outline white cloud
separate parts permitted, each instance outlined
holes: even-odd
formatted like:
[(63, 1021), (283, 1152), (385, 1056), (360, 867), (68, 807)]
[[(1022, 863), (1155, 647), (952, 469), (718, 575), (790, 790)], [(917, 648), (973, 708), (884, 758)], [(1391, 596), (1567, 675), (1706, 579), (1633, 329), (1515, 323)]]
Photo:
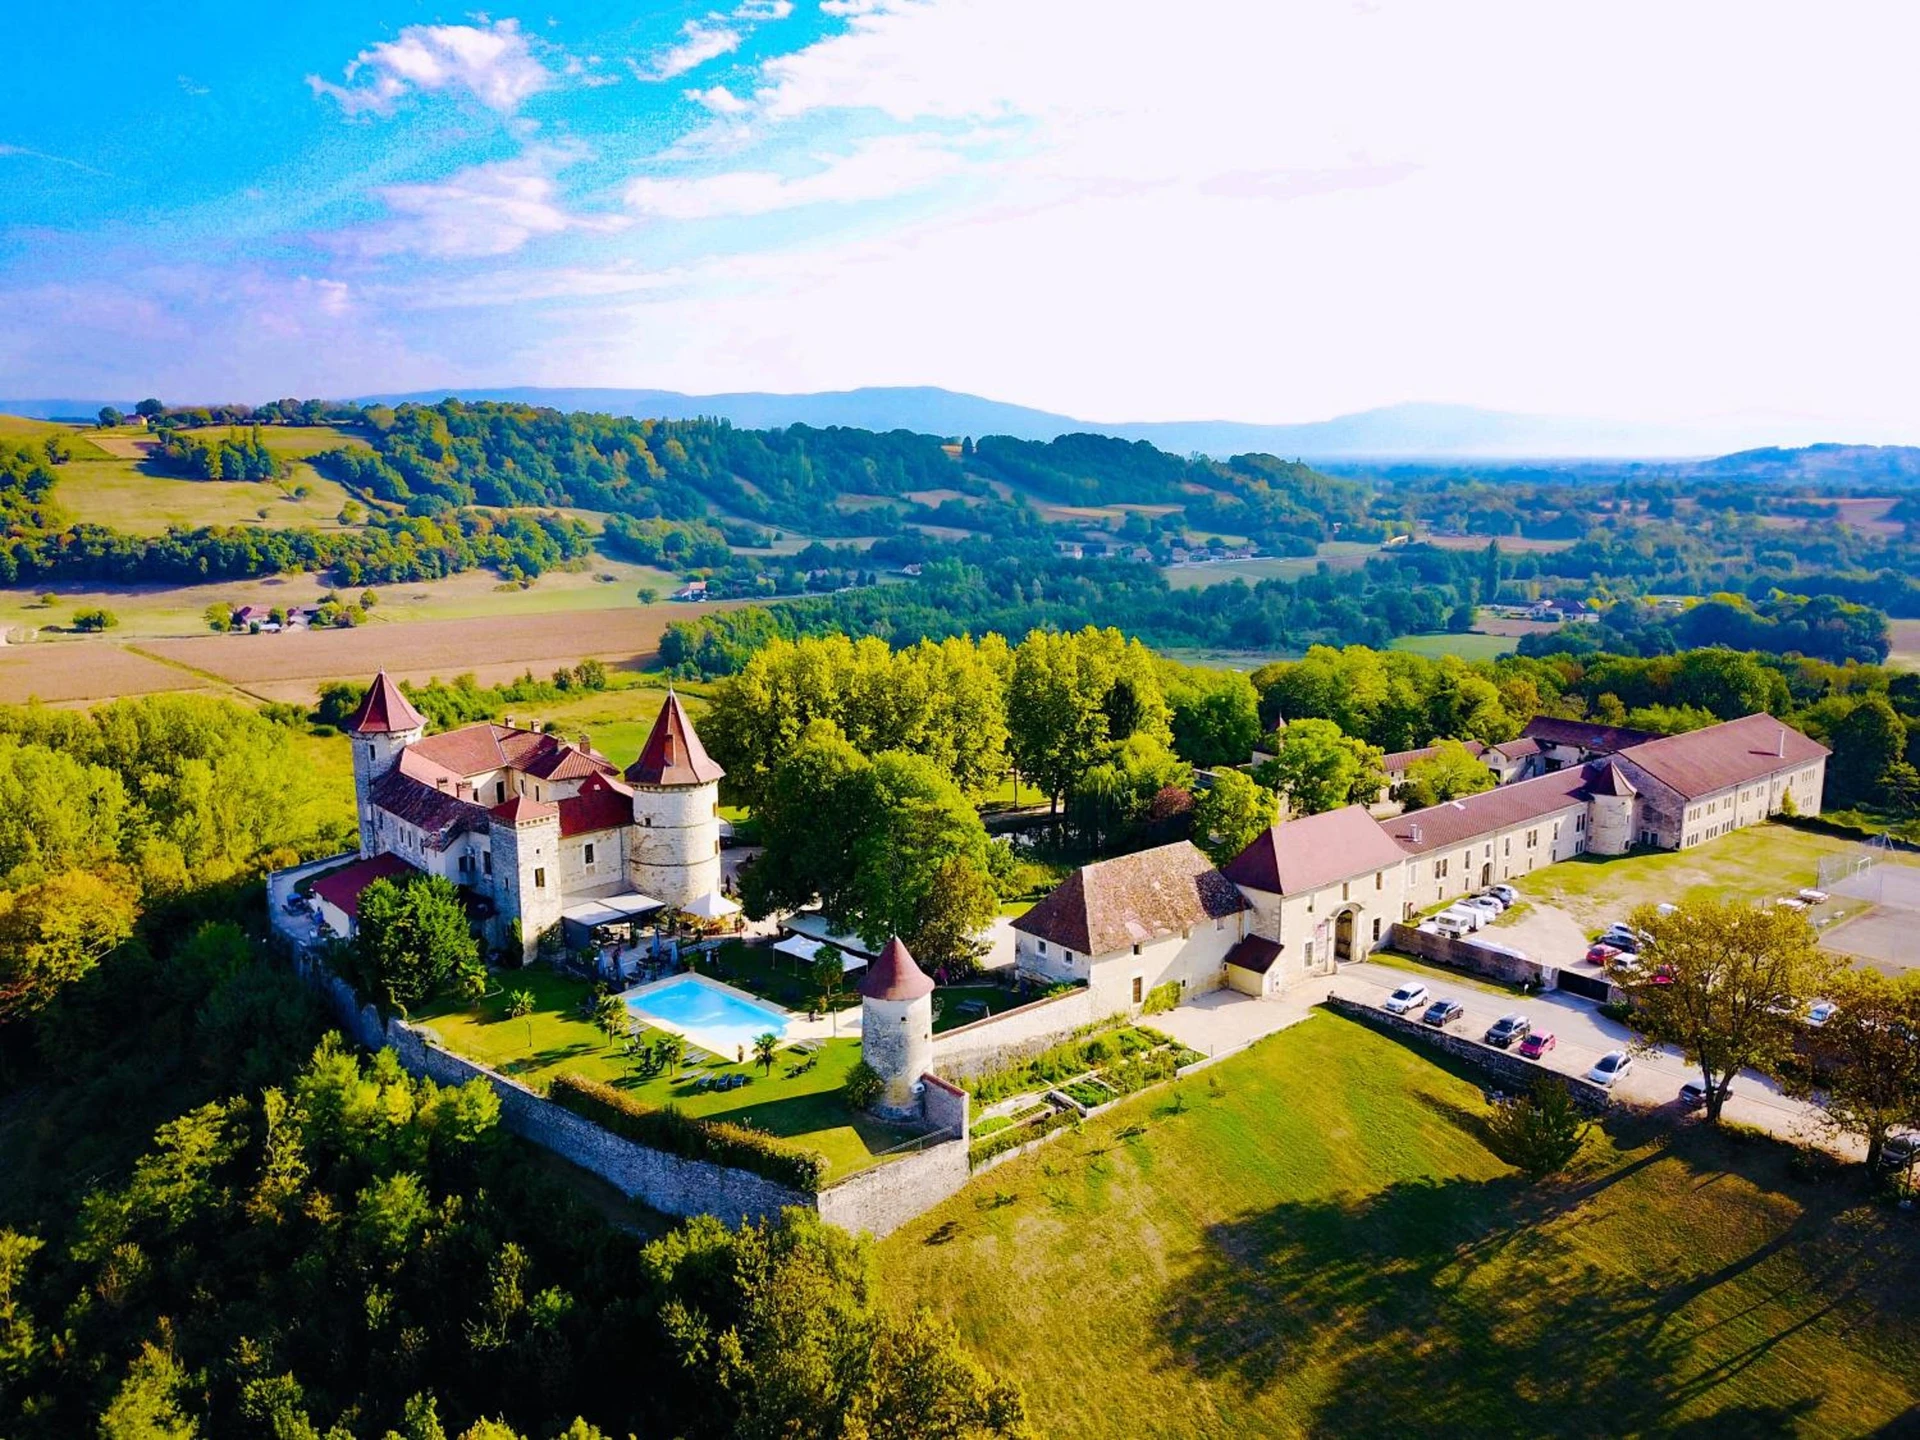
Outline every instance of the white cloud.
[(366, 113), (391, 116), (401, 99), (413, 92), (464, 91), (496, 113), (512, 114), (527, 97), (551, 84), (553, 74), (536, 58), (514, 19), (476, 25), (414, 25), (403, 29), (397, 38), (363, 49), (345, 69), (344, 84), (335, 84), (313, 74), (305, 78), (315, 95), (332, 97), (347, 115)]
[(706, 89), (690, 89), (684, 92), (686, 96), (716, 115), (727, 116), (738, 116), (747, 113), (752, 107), (748, 100), (734, 94), (726, 85), (715, 85)]
[(578, 215), (563, 205), (552, 171), (573, 157), (549, 148), (536, 148), (514, 159), (470, 167), (441, 182), (387, 185), (374, 191), (394, 218), (330, 237), (339, 247), (368, 258), (403, 253), (442, 258), (497, 256), (514, 252), (533, 239), (574, 230), (613, 231), (629, 223), (625, 216)]
[(742, 170), (692, 178), (641, 177), (629, 183), (624, 193), (628, 206), (641, 213), (673, 221), (756, 215), (813, 204), (876, 201), (919, 190), (963, 170), (968, 162), (958, 150), (913, 135), (869, 140), (845, 155), (810, 157), (820, 168), (798, 175)]
[(650, 80), (666, 80), (688, 72), (713, 59), (738, 49), (742, 38), (738, 30), (725, 24), (697, 19), (688, 21), (681, 28), (679, 41), (655, 52), (644, 65), (632, 64), (635, 77)]
[(751, 22), (777, 21), (789, 17), (793, 11), (793, 0), (742, 0), (732, 12), (733, 18)]

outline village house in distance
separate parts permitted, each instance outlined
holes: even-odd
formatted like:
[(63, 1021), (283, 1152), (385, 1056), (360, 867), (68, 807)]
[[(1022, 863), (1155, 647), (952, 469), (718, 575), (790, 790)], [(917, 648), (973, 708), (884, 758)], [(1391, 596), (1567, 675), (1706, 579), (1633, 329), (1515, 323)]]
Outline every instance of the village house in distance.
[(725, 772), (706, 753), (677, 695), (670, 691), (639, 757), (622, 773), (583, 740), (574, 744), (540, 728), (481, 722), (428, 737), (424, 719), (384, 671), (377, 675), (347, 726), (352, 746), (361, 861), (325, 876), (315, 887), (329, 925), (343, 935), (350, 929), (360, 891), (376, 879), (413, 870), (446, 877), (477, 899), (489, 944), (530, 957), (571, 906), (594, 898), (636, 914), (667, 908), (705, 915), (734, 909), (721, 895), (719, 782)]
[(1016, 966), (1040, 983), (1081, 982), (1093, 989), (1098, 1014), (1140, 1008), (1154, 988), (1177, 982), (1184, 997), (1225, 985), (1255, 996), (1273, 995), (1385, 944), (1391, 926), (1429, 908), (1581, 854), (1621, 855), (1636, 847), (1684, 850), (1781, 813), (1819, 814), (1828, 749), (1763, 713), (1666, 738), (1595, 724), (1537, 717), (1515, 743), (1484, 749), (1481, 757), (1505, 783), (1471, 796), (1381, 820), (1360, 804), (1276, 824), (1218, 870), (1188, 841), (1085, 865), (1014, 923)]

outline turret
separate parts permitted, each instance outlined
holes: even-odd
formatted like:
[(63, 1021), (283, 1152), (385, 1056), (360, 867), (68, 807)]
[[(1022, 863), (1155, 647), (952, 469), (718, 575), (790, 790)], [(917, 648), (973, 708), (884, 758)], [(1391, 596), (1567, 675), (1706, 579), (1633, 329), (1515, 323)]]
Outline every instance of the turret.
[(560, 923), (564, 904), (560, 870), (559, 806), (551, 802), (532, 800), (523, 795), (516, 795), (489, 810), (489, 841), (492, 858), (494, 893), (502, 915), (519, 920), (520, 935), (518, 959), (522, 964), (534, 958), (542, 937)]
[(1585, 788), (1588, 798), (1587, 851), (1601, 855), (1621, 855), (1627, 853), (1633, 842), (1637, 789), (1616, 761), (1610, 758), (1589, 764)]
[(706, 752), (677, 695), (671, 689), (639, 756), (623, 775), (632, 788), (634, 825), (629, 850), (629, 881), (634, 889), (680, 909), (719, 891), (721, 880), (718, 783), (726, 773)]
[(894, 936), (868, 968), (859, 990), (862, 1000), (862, 1057), (884, 1081), (884, 1089), (872, 1108), (883, 1117), (901, 1119), (917, 1117), (920, 1113), (919, 1081), (932, 1065), (932, 998), (935, 983), (918, 966), (904, 944)]
[(402, 752), (422, 737), (426, 722), (384, 670), (379, 671), (347, 726), (351, 746), (361, 853), (364, 857), (378, 853), (370, 789), (396, 765)]

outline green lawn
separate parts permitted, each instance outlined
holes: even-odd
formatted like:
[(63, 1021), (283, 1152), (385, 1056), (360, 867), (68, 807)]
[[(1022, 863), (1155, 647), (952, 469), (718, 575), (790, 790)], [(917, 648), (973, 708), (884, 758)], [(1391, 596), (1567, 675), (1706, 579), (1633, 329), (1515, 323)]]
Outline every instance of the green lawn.
[(1337, 570), (1357, 568), (1379, 550), (1373, 542), (1327, 541), (1320, 544), (1316, 555), (1309, 557), (1259, 557), (1248, 560), (1196, 565), (1162, 567), (1161, 572), (1173, 589), (1205, 588), (1239, 579), (1251, 585), (1263, 579), (1293, 580), (1314, 572), (1322, 562)]
[[(605, 1034), (580, 1015), (578, 1008), (591, 987), (538, 965), (498, 977), (500, 988), (473, 1007), (440, 1001), (412, 1017), (432, 1029), (448, 1048), (541, 1090), (562, 1069), (612, 1084), (653, 1105), (676, 1105), (688, 1114), (748, 1123), (774, 1135), (787, 1137), (826, 1156), (834, 1179), (878, 1163), (880, 1153), (912, 1137), (913, 1131), (884, 1124), (849, 1110), (839, 1094), (847, 1073), (860, 1056), (857, 1039), (829, 1040), (813, 1069), (797, 1076), (786, 1073), (799, 1059), (783, 1050), (770, 1075), (753, 1063), (684, 1068), (678, 1077), (641, 1078), (635, 1064), (609, 1045)], [(692, 1086), (697, 1076), (751, 1074), (750, 1085), (723, 1093), (697, 1093)], [(504, 1018), (505, 990), (525, 988), (535, 993), (535, 1011), (517, 1020)]]
[(1171, 1091), (1148, 1094), (990, 1174), (880, 1244), (882, 1288), (902, 1310), (923, 1303), (954, 1320), (969, 1348), (1023, 1384), (1037, 1430), (1050, 1436), (1824, 1434), (1894, 1433), (1920, 1392), (1920, 1270), (1911, 1218), (1862, 1203), (1849, 1180), (1794, 1181), (1779, 1150), (1624, 1120), (1591, 1141), (1574, 1177), (1531, 1188), (1485, 1146), (1477, 1085), (1359, 1024), (1321, 1013)]
[[(1714, 898), (1759, 899), (1790, 893), (1815, 883), (1821, 856), (1860, 852), (1859, 843), (1776, 823), (1745, 828), (1685, 851), (1643, 851), (1620, 857), (1580, 856), (1515, 880), (1528, 897), (1565, 908), (1591, 930), (1621, 918), (1638, 904), (1683, 903)], [(1915, 857), (1892, 855), (1890, 860), (1909, 864)]]
[(1443, 633), (1402, 636), (1390, 641), (1389, 648), (1436, 659), (1451, 655), (1469, 661), (1489, 660), (1513, 652), (1517, 644), (1516, 637), (1485, 634), (1478, 632)]

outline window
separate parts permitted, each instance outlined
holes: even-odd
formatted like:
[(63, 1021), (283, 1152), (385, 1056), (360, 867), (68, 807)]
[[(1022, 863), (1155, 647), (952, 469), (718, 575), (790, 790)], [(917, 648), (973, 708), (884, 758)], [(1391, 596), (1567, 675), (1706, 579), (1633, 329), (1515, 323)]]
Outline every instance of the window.
[(1038, 953), (1044, 956), (1048, 953), (1048, 946), (1046, 940), (1037, 940), (1037, 949)]
[(491, 861), (491, 852), (483, 852), (482, 858), (483, 866), (483, 872), (487, 875), (491, 876), (493, 868)]
[(1305, 941), (1303, 960), (1303, 967), (1309, 967), (1313, 964), (1314, 944), (1312, 940)]
[(1382, 922), (1379, 917), (1375, 917), (1372, 921), (1371, 933), (1373, 942), (1377, 943), (1381, 940)]
[(1502, 848), (1502, 852), (1503, 856), (1510, 855), (1511, 851), (1511, 836), (1503, 837)]
[[(1132, 1003), (1136, 1005), (1143, 1003), (1144, 989), (1144, 977), (1135, 974), (1131, 981)], [(1138, 953), (1137, 945), (1134, 953)]]
[(592, 866), (595, 862), (595, 846), (593, 842), (586, 842), (583, 846), (583, 857), (585, 865)]
[(496, 781), (495, 788), (496, 803), (504, 803), (506, 796), (506, 787), (504, 781)]
[(1341, 897), (1343, 902), (1349, 900), (1351, 887), (1350, 882), (1342, 882), (1342, 895)]
[(536, 889), (541, 889), (545, 888), (545, 872), (543, 867), (536, 867), (534, 870), (534, 885)]
[(375, 746), (370, 740), (366, 745), (366, 757), (371, 764), (375, 757)]
[(1381, 891), (1384, 887), (1384, 871), (1374, 873), (1374, 878), (1376, 891)]
[(1136, 957), (1142, 953), (1142, 946), (1136, 943), (1132, 947), (1132, 952)]
[(1526, 834), (1525, 840), (1526, 848), (1530, 849), (1537, 848), (1538, 836), (1538, 828), (1529, 830)]
[(1225, 926), (1225, 921), (1224, 917), (1215, 917), (1214, 924), (1216, 932), (1224, 931)]

